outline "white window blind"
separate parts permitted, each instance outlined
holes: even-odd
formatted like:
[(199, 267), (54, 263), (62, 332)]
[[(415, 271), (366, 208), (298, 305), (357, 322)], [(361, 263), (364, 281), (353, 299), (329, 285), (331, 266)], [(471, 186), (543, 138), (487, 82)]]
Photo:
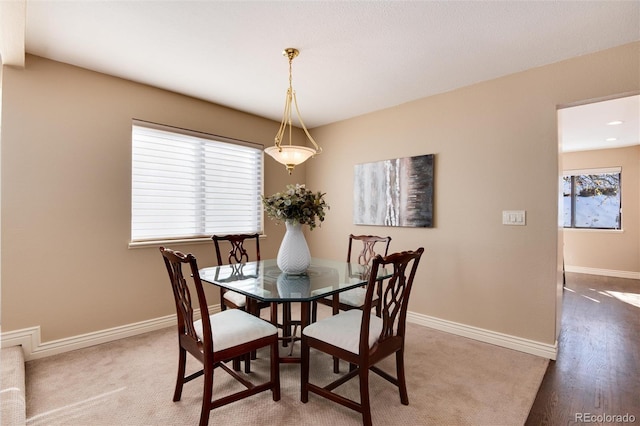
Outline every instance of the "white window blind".
[(263, 161), (262, 146), (255, 144), (238, 142), (200, 133), (135, 121), (132, 130), (132, 203), (131, 242), (208, 237), (215, 234), (249, 233), (262, 231), (262, 206), (261, 202)]

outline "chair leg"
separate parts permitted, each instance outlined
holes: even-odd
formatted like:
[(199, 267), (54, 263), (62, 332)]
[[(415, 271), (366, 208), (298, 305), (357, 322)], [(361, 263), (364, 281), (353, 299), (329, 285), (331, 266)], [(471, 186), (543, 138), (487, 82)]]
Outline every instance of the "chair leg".
[[(252, 359), (257, 359), (256, 351), (253, 351), (249, 354), (244, 355), (246, 356), (239, 357), (233, 360), (233, 367), (234, 371), (241, 371), (241, 361), (244, 361), (244, 372), (248, 374), (251, 370), (250, 363)], [(252, 302), (248, 297), (244, 308), (240, 308), (253, 315), (259, 317), (260, 315), (259, 309), (258, 309), (256, 304)]]
[(274, 343), (270, 345), (271, 380), (273, 384), (272, 393), (272, 397), (274, 401), (279, 401), (281, 397), (280, 379), (279, 364), (279, 346), (277, 338)]
[(255, 359), (255, 351), (252, 352), (245, 355), (244, 363), (244, 372), (248, 374), (249, 373), (251, 372), (251, 359)]
[[(245, 309), (247, 312), (257, 317), (260, 317), (260, 310), (258, 307), (257, 303), (249, 298), (247, 298)], [(257, 351), (252, 351), (250, 357), (246, 361), (245, 368), (245, 372), (248, 373), (250, 372), (250, 360), (255, 360), (257, 357)]]
[(303, 335), (301, 342), (301, 399), (300, 397), (301, 402), (306, 403), (308, 402), (308, 397), (309, 393), (308, 389), (310, 365), (310, 348), (306, 342)]
[(404, 406), (409, 404), (405, 377), (404, 358), (403, 349), (401, 349), (396, 352), (396, 371), (401, 402)]
[(186, 350), (180, 347), (179, 351), (178, 370), (176, 384), (173, 399), (174, 402), (181, 400), (181, 394), (184, 382), (186, 362)]
[(369, 371), (366, 367), (362, 366), (359, 371), (360, 391), (360, 404), (361, 412), (363, 419), (363, 426), (371, 426), (372, 422), (370, 405), (369, 390)]
[(214, 367), (211, 363), (204, 362), (204, 379), (203, 398), (199, 426), (207, 426), (209, 421), (210, 412), (212, 408), (212, 404), (211, 404), (213, 393), (213, 381)]
[(241, 357), (237, 357), (232, 360), (232, 367), (234, 371), (240, 371), (241, 369), (241, 365), (240, 360), (241, 362)]
[[(334, 374), (339, 374), (340, 370), (339, 369), (339, 358), (334, 356), (333, 359), (333, 368)], [(332, 311), (334, 316), (339, 314), (339, 305), (338, 305), (334, 295), (333, 307), (332, 305)]]

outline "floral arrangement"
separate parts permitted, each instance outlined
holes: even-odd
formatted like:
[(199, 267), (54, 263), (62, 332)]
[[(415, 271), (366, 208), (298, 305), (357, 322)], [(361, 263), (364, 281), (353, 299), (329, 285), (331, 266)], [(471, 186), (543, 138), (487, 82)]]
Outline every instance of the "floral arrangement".
[(284, 192), (279, 192), (268, 197), (262, 197), (265, 212), (269, 218), (279, 221), (285, 221), (292, 220), (300, 223), (309, 225), (312, 231), (316, 226), (316, 219), (323, 223), (325, 216), (325, 210), (330, 208), (324, 199), (324, 193), (307, 190), (304, 184), (289, 184)]

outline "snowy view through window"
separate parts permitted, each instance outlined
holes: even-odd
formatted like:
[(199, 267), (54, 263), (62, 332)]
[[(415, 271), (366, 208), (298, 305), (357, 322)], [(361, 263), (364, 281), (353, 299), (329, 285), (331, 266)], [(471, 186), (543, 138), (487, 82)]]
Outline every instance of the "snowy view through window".
[[(620, 173), (606, 173), (594, 175), (563, 176), (564, 222), (564, 227), (612, 229), (621, 229), (621, 222)], [(574, 202), (572, 204), (572, 193)]]

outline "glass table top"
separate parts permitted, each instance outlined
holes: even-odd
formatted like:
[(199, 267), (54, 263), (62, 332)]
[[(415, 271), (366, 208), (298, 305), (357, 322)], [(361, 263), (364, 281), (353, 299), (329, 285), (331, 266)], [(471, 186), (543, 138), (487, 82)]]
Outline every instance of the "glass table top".
[[(310, 266), (305, 274), (299, 275), (289, 275), (281, 272), (274, 259), (252, 262), (203, 268), (199, 270), (201, 280), (245, 295), (264, 302), (298, 302), (310, 301), (328, 296), (336, 293), (367, 284), (370, 270), (369, 266), (326, 259), (312, 258)], [(377, 279), (384, 279), (392, 276), (387, 270), (380, 268)]]

